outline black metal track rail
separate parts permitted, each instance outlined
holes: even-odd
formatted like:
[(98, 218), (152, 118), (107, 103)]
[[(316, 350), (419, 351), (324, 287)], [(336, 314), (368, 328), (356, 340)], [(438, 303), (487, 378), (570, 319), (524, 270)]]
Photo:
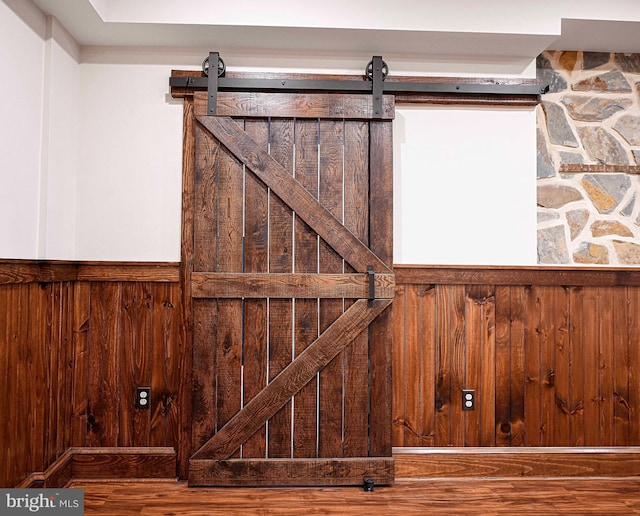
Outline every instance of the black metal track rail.
[[(327, 91), (343, 93), (372, 93), (372, 83), (367, 81), (343, 80), (296, 80), (233, 78), (219, 77), (218, 82), (218, 91), (254, 91), (277, 92), (298, 92), (303, 91), (316, 92)], [(383, 82), (383, 94), (447, 93), (490, 95), (541, 95), (547, 91), (538, 84), (479, 84), (428, 82)], [(170, 77), (170, 87), (206, 90), (208, 85), (208, 77)]]
[(380, 115), (382, 102), (381, 94), (448, 94), (514, 96), (540, 96), (548, 91), (548, 86), (540, 84), (502, 84), (498, 82), (481, 84), (473, 83), (435, 82), (422, 81), (416, 82), (385, 81), (388, 68), (380, 56), (375, 56), (365, 69), (370, 80), (341, 80), (232, 78), (223, 77), (225, 67), (217, 52), (211, 52), (203, 65), (203, 71), (207, 62), (218, 62), (218, 74), (215, 73), (215, 66), (209, 67), (213, 72), (206, 77), (170, 77), (170, 87), (209, 91), (208, 113), (215, 116), (217, 91), (307, 92), (366, 93), (371, 93), (374, 111), (374, 115)]

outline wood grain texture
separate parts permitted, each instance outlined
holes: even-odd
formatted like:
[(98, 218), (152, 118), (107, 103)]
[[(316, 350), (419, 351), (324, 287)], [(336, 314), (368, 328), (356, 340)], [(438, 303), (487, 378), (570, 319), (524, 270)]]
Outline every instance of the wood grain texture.
[[(244, 260), (244, 274), (262, 274), (268, 272), (269, 254), (268, 244), (269, 240), (269, 194), (267, 186), (245, 169), (244, 176), (245, 185)], [(243, 351), (243, 406), (256, 396), (267, 384), (268, 338), (267, 325), (268, 303), (266, 299), (245, 299), (243, 329), (244, 334)], [(243, 458), (261, 458), (267, 456), (266, 431), (266, 423), (243, 444), (241, 452)], [(269, 120), (251, 119), (244, 121), (244, 129), (253, 140), (263, 148), (268, 148), (269, 140)]]
[[(309, 118), (368, 119), (373, 118), (373, 105), (371, 95), (365, 94), (343, 94), (339, 95), (331, 94), (275, 93), (253, 92), (228, 92), (220, 91), (218, 95), (217, 112), (218, 116), (265, 117)], [(393, 95), (383, 95), (383, 109), (381, 119), (393, 119), (395, 111)], [(206, 96), (206, 92), (196, 92), (196, 97), (202, 95)]]
[[(388, 269), (392, 269), (393, 257), (393, 220), (393, 132), (392, 123), (388, 121), (371, 121), (369, 129), (370, 137), (369, 152), (370, 174), (369, 200), (370, 218), (369, 227), (376, 229), (369, 234), (369, 247), (380, 259)], [(370, 395), (371, 401), (370, 420), (379, 423), (371, 428), (369, 454), (375, 456), (391, 456), (392, 398), (392, 321), (393, 307), (391, 306), (370, 326), (369, 353), (371, 366), (370, 373)]]
[(633, 268), (591, 268), (587, 267), (573, 268), (540, 267), (472, 266), (435, 266), (413, 265), (395, 265), (394, 269), (397, 284), (464, 284), (509, 285), (520, 286), (524, 285), (553, 286), (640, 286), (640, 271)]
[(640, 513), (640, 480), (628, 477), (615, 479), (565, 479), (561, 482), (542, 478), (514, 479), (430, 479), (426, 481), (402, 481), (388, 487), (376, 487), (374, 493), (365, 493), (359, 488), (346, 489), (342, 487), (270, 488), (190, 488), (183, 482), (168, 481), (146, 482), (73, 482), (71, 487), (85, 490), (85, 512), (87, 516), (117, 514), (121, 516), (170, 514), (180, 514), (185, 516), (267, 514), (305, 514), (313, 511), (320, 514), (341, 515), (386, 514), (417, 514), (442, 515), (461, 514), (473, 516), (486, 515), (539, 514), (623, 515)]
[[(215, 273), (197, 272), (192, 274), (192, 286), (193, 298), (295, 298), (302, 299), (325, 298), (369, 298), (369, 277), (365, 274), (297, 273), (293, 274), (279, 273)], [(374, 283), (374, 297), (380, 299), (393, 299), (395, 287), (393, 274), (375, 274)]]
[(329, 328), (293, 362), (288, 366), (257, 396), (253, 399), (228, 423), (224, 426), (199, 450), (194, 454), (193, 459), (217, 458), (226, 459), (239, 448), (242, 443), (257, 430), (264, 420), (276, 412), (296, 393), (305, 385), (324, 367), (374, 319), (389, 305), (389, 301), (378, 300), (372, 302), (358, 301), (333, 325)]
[[(200, 414), (194, 416), (194, 434), (200, 435), (201, 422), (208, 420), (207, 403), (200, 403), (206, 378), (215, 377), (215, 427), (212, 437), (191, 459), (200, 460), (306, 458), (328, 458), (378, 456), (378, 449), (390, 455), (390, 365), (377, 362), (390, 359), (390, 314), (383, 314), (378, 351), (371, 353), (368, 327), (372, 320), (365, 318), (357, 331), (350, 328), (352, 310), (376, 307), (376, 317), (383, 313), (379, 300), (389, 304), (395, 295), (388, 233), (376, 237), (378, 246), (389, 258), (383, 263), (369, 248), (371, 227), (391, 228), (391, 124), (380, 125), (375, 142), (371, 142), (370, 122), (335, 117), (340, 98), (318, 96), (319, 111), (308, 111), (319, 120), (284, 117), (278, 105), (283, 96), (255, 96), (269, 111), (270, 118), (253, 118), (263, 112), (249, 108), (251, 95), (224, 113), (235, 118), (197, 116), (195, 198), (194, 240), (196, 261), (191, 277), (190, 292), (196, 306), (208, 298), (216, 317), (215, 372), (208, 361), (194, 361)], [(206, 355), (206, 332), (199, 333), (198, 326), (208, 327), (203, 309), (195, 320), (197, 355)], [(240, 376), (230, 374), (225, 363), (240, 341), (242, 345)], [(233, 401), (240, 392), (241, 406), (231, 418), (221, 416), (224, 405)], [(371, 264), (375, 269), (374, 294), (370, 295), (366, 269)], [(233, 156), (236, 170), (230, 175), (223, 164)], [(203, 96), (195, 95), (195, 113), (202, 113)], [(229, 212), (242, 202), (242, 220)], [(237, 311), (223, 311), (229, 303), (240, 303)], [(297, 109), (295, 96), (286, 109)], [(381, 428), (370, 447), (370, 435)], [(241, 178), (243, 187), (230, 183)], [(230, 338), (233, 328), (242, 330)]]
[[(269, 193), (269, 271), (275, 273), (293, 273), (294, 242), (293, 237), (293, 210), (272, 189)], [(269, 383), (291, 363), (293, 352), (293, 299), (270, 299), (268, 328), (269, 336), (268, 377)], [(294, 119), (270, 119), (269, 128), (269, 154), (282, 168), (287, 177), (293, 178), (294, 170)], [(269, 430), (268, 443), (269, 457), (291, 457), (292, 405), (290, 399), (267, 422)], [(246, 203), (251, 203), (253, 199), (247, 199)]]
[[(317, 457), (318, 423), (319, 412), (317, 404), (318, 374), (294, 396), (293, 416), (294, 420), (293, 437), (293, 458)], [(297, 181), (314, 197), (318, 197), (319, 167), (318, 155), (319, 151), (319, 120), (296, 120), (295, 131), (296, 166), (295, 175)], [(295, 357), (297, 358), (319, 336), (319, 299), (303, 299), (295, 298), (295, 333)], [(293, 266), (295, 271), (301, 274), (319, 272), (318, 255), (318, 235), (296, 214), (294, 220), (294, 244), (296, 249)]]
[(162, 263), (154, 263), (150, 262), (145, 264), (125, 262), (78, 262), (56, 261), (22, 260), (0, 260), (0, 284), (7, 284), (41, 282), (86, 281), (142, 281), (140, 280), (178, 282), (178, 264), (166, 262)]
[(181, 258), (179, 270), (180, 300), (180, 328), (181, 348), (176, 350), (179, 370), (178, 404), (180, 411), (178, 426), (178, 472), (179, 478), (187, 478), (188, 472), (188, 461), (192, 448), (192, 417), (194, 386), (193, 360), (194, 356), (193, 347), (194, 330), (193, 321), (193, 305), (190, 286), (194, 258), (192, 245), (195, 211), (194, 203), (195, 155), (196, 140), (193, 102), (188, 98), (183, 103), (183, 149), (182, 172), (181, 249)]
[[(564, 446), (635, 446), (640, 444), (637, 417), (638, 404), (636, 366), (638, 329), (637, 317), (631, 315), (638, 304), (638, 288), (631, 286), (579, 286), (529, 285), (530, 273), (527, 269), (520, 285), (494, 285), (490, 283), (450, 284), (448, 279), (442, 284), (411, 282), (398, 284), (394, 325), (396, 342), (393, 419), (394, 425), (393, 446), (417, 446), (415, 439), (434, 432), (435, 442), (424, 441), (420, 446)], [(458, 402), (463, 387), (455, 377), (464, 371), (464, 388), (476, 389), (476, 410), (463, 413)], [(421, 312), (419, 307), (424, 301), (421, 290), (433, 290), (435, 306), (427, 312)], [(435, 425), (417, 432), (419, 418), (434, 411), (436, 415)], [(418, 393), (435, 381), (435, 395), (426, 407)], [(434, 323), (435, 339), (424, 336), (422, 328)], [(425, 344), (432, 342), (435, 346), (435, 357), (424, 356)], [(465, 304), (462, 312), (456, 301), (460, 288), (464, 292)], [(456, 329), (459, 325), (465, 329), (457, 345)], [(465, 350), (462, 357), (457, 352), (460, 345)]]
[(113, 448), (107, 447), (98, 449), (87, 448), (71, 449), (72, 459), (71, 474), (74, 479), (111, 479), (134, 478), (153, 478), (160, 479), (175, 478), (176, 472), (176, 454), (173, 448), (156, 447), (134, 448)]
[(297, 486), (346, 486), (353, 485), (362, 486), (365, 479), (371, 479), (378, 485), (388, 485), (393, 483), (394, 473), (394, 458), (373, 458), (367, 457), (337, 459), (282, 459), (260, 460), (256, 459), (217, 461), (192, 460), (189, 482), (189, 486), (280, 486), (284, 485)]
[(365, 272), (367, 265), (372, 264), (377, 272), (390, 272), (389, 268), (351, 233), (324, 207), (308, 192), (279, 164), (268, 154), (257, 146), (231, 118), (197, 117), (199, 123), (217, 138), (264, 182), (271, 188), (273, 192), (306, 221), (309, 226), (313, 229), (359, 272)]
[[(344, 354), (340, 353), (328, 363), (319, 374), (319, 385), (318, 400), (319, 414), (318, 457), (341, 457), (343, 453), (343, 444), (342, 439), (344, 420), (343, 403), (344, 397), (343, 384)], [(345, 204), (343, 184), (344, 132), (344, 120), (319, 120), (319, 190), (318, 195), (319, 205), (333, 217), (343, 223), (343, 208)], [(343, 257), (331, 247), (331, 243), (321, 238), (319, 245), (319, 273), (341, 273), (344, 269)], [(321, 299), (319, 309), (319, 329), (322, 333), (341, 316), (344, 308), (343, 300), (334, 299)]]
[(394, 457), (396, 461), (397, 480), (435, 478), (482, 478), (565, 477), (628, 477), (637, 476), (640, 471), (640, 453), (636, 448), (575, 449), (559, 447), (551, 448), (483, 448), (415, 449), (407, 448), (394, 450)]

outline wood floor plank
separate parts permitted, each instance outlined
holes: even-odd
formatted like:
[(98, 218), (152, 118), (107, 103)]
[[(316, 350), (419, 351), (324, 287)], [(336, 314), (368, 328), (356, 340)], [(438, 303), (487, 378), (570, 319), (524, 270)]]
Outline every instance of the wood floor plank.
[(375, 487), (374, 492), (365, 492), (360, 488), (323, 487), (317, 488), (188, 488), (184, 482), (104, 482), (98, 483), (74, 481), (70, 487), (85, 489), (85, 515), (160, 515), (179, 514), (184, 516), (207, 515), (264, 514), (340, 514), (345, 515), (368, 514), (460, 514), (471, 515), (554, 514), (608, 515), (625, 514), (640, 514), (640, 478), (619, 479), (571, 479), (560, 482), (546, 479), (536, 480), (523, 479), (505, 480), (435, 480), (412, 482), (399, 482), (390, 487)]

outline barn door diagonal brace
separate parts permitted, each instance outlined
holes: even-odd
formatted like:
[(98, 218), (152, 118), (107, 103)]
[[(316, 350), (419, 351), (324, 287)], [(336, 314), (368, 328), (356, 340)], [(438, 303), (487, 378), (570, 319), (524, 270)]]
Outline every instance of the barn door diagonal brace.
[(372, 93), (373, 118), (382, 118), (382, 95), (455, 94), (485, 96), (521, 96), (532, 97), (538, 102), (541, 94), (548, 92), (548, 86), (536, 81), (488, 80), (484, 82), (455, 82), (421, 78), (404, 81), (397, 78), (388, 81), (389, 67), (380, 56), (374, 56), (365, 68), (365, 73), (360, 80), (346, 79), (306, 79), (225, 77), (226, 67), (218, 52), (211, 52), (203, 63), (204, 77), (180, 76), (170, 76), (170, 87), (191, 90), (206, 90), (208, 94), (207, 115), (217, 115), (217, 97), (219, 91), (254, 92), (324, 92), (347, 93)]

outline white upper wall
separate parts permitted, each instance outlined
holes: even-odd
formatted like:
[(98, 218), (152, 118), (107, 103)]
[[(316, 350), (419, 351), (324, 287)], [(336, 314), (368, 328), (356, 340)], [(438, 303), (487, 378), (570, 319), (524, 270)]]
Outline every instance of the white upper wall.
[(95, 260), (180, 261), (182, 122), (182, 102), (171, 99), (167, 92), (171, 66), (162, 65), (143, 65), (137, 64), (82, 64), (80, 71), (80, 109), (79, 166), (77, 187), (76, 260)]
[[(539, 4), (490, 0), (480, 7), (469, 0), (454, 2), (407, 0), (377, 10), (375, 2), (328, 0), (321, 9), (284, 0), (268, 4), (238, 0), (211, 11), (211, 1), (189, 0), (179, 3), (166, 0), (34, 0), (49, 16), (35, 8), (31, 0), (0, 0), (0, 62), (6, 77), (19, 79), (0, 82), (0, 151), (4, 161), (0, 173), (0, 258), (172, 261), (179, 259), (182, 106), (167, 94), (171, 68), (197, 69), (208, 50), (221, 50), (230, 70), (280, 70), (334, 73), (360, 73), (372, 54), (382, 54), (394, 74), (532, 77), (535, 73), (535, 56), (550, 44), (569, 23), (580, 27), (579, 11), (591, 23), (597, 18), (618, 27), (640, 21), (640, 2), (557, 1), (542, 9)], [(404, 263), (495, 263), (534, 264), (535, 230), (528, 234), (535, 210), (535, 138), (533, 110), (502, 111), (398, 108), (396, 146), (396, 261)], [(472, 149), (466, 141), (462, 155), (448, 155), (447, 141), (459, 146), (449, 129), (462, 126), (477, 127), (473, 134), (496, 137)], [(467, 206), (467, 212), (442, 195), (430, 205), (412, 197), (418, 192), (446, 191), (460, 184), (470, 187), (456, 192), (456, 198)], [(448, 231), (425, 233), (424, 222), (451, 205)], [(499, 140), (510, 139), (511, 152), (486, 160), (463, 161), (466, 156), (483, 155)], [(480, 238), (477, 245), (456, 248), (448, 239), (465, 231)], [(514, 224), (521, 229), (509, 252), (500, 248), (505, 232), (515, 231)], [(455, 165), (462, 175), (432, 173), (433, 168), (453, 170)], [(435, 166), (425, 168), (425, 150)], [(496, 198), (498, 185), (508, 191)], [(476, 174), (463, 176), (473, 166)]]
[(34, 258), (38, 253), (41, 157), (42, 153), (44, 66), (46, 23), (45, 16), (29, 2), (18, 0), (0, 2), (0, 62), (3, 78), (0, 82), (0, 143), (0, 258)]
[(428, 264), (535, 265), (537, 260), (536, 233), (536, 191), (535, 110), (531, 108), (459, 107), (452, 106), (397, 106), (394, 124), (394, 264)]
[(39, 250), (38, 256), (42, 258), (62, 260), (71, 260), (76, 258), (75, 239), (78, 161), (80, 92), (80, 49), (75, 41), (54, 17), (47, 17), (47, 35), (45, 45), (45, 86), (43, 128), (43, 158), (42, 163)]

